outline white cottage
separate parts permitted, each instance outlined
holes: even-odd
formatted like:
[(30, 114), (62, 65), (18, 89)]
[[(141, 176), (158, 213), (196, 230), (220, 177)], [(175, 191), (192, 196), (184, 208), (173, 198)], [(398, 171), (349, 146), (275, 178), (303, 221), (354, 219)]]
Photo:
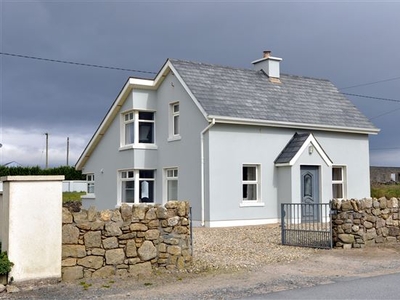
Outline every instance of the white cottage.
[(95, 206), (99, 209), (113, 208), (125, 203), (163, 203), (172, 199), (190, 200), (194, 225), (214, 227), (274, 223), (280, 219), (280, 203), (325, 203), (334, 198), (362, 198), (370, 195), (369, 174), (369, 135), (380, 132), (333, 84), (326, 80), (280, 74), (280, 58), (273, 57), (265, 50), (263, 58), (253, 62), (254, 69), (242, 69), (180, 60), (168, 59), (154, 79), (129, 78), (79, 159), (75, 167), (87, 175), (88, 193), (83, 199), (83, 207)]

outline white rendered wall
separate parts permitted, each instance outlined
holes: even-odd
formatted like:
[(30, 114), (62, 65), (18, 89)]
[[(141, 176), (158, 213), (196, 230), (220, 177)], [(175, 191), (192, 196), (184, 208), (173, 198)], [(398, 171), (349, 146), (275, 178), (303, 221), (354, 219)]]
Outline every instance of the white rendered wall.
[(62, 181), (65, 176), (9, 176), (0, 178), (4, 183), (3, 202), (3, 213), (5, 220), (1, 223), (4, 225), (2, 241), (2, 251), (7, 251), (9, 258), (14, 264), (10, 275), (16, 281), (20, 281), (53, 278), (61, 278), (62, 212)]

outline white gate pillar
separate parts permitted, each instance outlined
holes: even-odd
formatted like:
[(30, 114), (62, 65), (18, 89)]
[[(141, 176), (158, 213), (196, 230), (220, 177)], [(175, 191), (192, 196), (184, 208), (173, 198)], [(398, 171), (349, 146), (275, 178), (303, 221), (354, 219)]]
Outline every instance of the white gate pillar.
[(1, 233), (2, 251), (7, 251), (10, 260), (14, 265), (10, 274), (16, 282), (20, 281), (53, 278), (61, 278), (62, 236), (62, 182), (65, 176), (8, 176), (0, 178), (3, 184), (2, 214)]

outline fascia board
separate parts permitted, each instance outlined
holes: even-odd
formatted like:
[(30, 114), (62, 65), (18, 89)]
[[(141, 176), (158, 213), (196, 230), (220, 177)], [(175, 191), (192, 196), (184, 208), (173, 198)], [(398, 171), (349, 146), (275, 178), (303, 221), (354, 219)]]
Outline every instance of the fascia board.
[(293, 166), (297, 161), (301, 155), (308, 147), (311, 144), (324, 161), (327, 165), (327, 166), (331, 167), (333, 163), (319, 144), (313, 135), (314, 134), (310, 134), (309, 136), (303, 144), (296, 154), (289, 163), (288, 165)]
[(211, 117), (210, 119), (204, 109), (195, 96), (186, 84), (173, 65), (169, 60), (166, 65), (167, 66), (169, 67), (176, 77), (185, 90), (189, 95), (191, 97), (195, 104), (198, 108), (205, 118), (205, 119), (210, 121), (210, 120), (214, 119)]
[(309, 130), (327, 131), (338, 132), (350, 133), (365, 134), (372, 134), (377, 135), (380, 131), (380, 129), (361, 128), (349, 127), (345, 127), (324, 125), (301, 123), (286, 122), (274, 121), (262, 120), (252, 119), (236, 118), (220, 116), (210, 115), (209, 114), (208, 119), (214, 119), (218, 123), (232, 124), (241, 125), (246, 125), (265, 126), (272, 127), (291, 128)]
[(134, 85), (135, 80), (141, 80), (134, 78), (129, 78), (123, 87), (119, 94), (102, 121), (94, 134), (75, 165), (76, 170), (81, 170), (95, 148), (110, 125), (115, 116), (118, 112), (120, 107), (121, 107), (127, 96), (132, 89)]

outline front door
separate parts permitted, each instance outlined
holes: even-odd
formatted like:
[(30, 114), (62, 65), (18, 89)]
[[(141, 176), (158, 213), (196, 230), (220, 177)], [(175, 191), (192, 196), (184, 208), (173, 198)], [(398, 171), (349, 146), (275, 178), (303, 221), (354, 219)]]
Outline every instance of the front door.
[(310, 205), (302, 205), (302, 222), (314, 222), (319, 220), (319, 211), (317, 205), (312, 205), (319, 203), (319, 166), (301, 166), (301, 203)]

